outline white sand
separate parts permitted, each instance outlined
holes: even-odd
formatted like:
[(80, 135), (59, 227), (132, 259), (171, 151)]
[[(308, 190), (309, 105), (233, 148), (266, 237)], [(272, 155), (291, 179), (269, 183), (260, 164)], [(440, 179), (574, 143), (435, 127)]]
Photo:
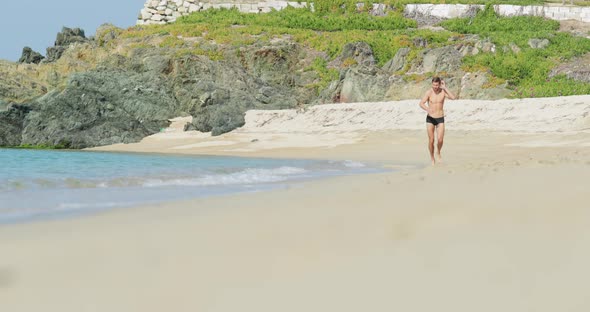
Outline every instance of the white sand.
[[(549, 99), (486, 101), (455, 101), (447, 103), (447, 133), (443, 164), (428, 166), (423, 116), (414, 101), (316, 106), (300, 113), (293, 111), (247, 113), (247, 126), (219, 137), (168, 130), (134, 144), (109, 146), (98, 150), (341, 159), (378, 162), (398, 171), (379, 174), (337, 178), (294, 185), (278, 191), (197, 200), (114, 211), (79, 218), (0, 227), (0, 311), (384, 311), (589, 311), (590, 207), (588, 196), (590, 172), (590, 95)], [(180, 120), (173, 126), (179, 129), (187, 120)]]

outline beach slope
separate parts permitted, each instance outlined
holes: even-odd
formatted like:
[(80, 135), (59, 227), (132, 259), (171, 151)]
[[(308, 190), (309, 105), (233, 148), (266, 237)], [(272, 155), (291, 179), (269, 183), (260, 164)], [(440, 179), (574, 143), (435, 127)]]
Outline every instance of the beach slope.
[(68, 219), (0, 226), (0, 309), (8, 311), (436, 311), (590, 311), (587, 289), (590, 278), (590, 212), (587, 193), (590, 174), (590, 96), (492, 101), (448, 101), (444, 162), (431, 167), (426, 147), (425, 117), (414, 101), (313, 106), (303, 111), (250, 111), (242, 128), (215, 138), (203, 133), (181, 131), (187, 119), (176, 119), (171, 128), (135, 144), (107, 146), (95, 150), (332, 159), (378, 164), (389, 170), (378, 174), (347, 176), (295, 184), (273, 191), (169, 203), (114, 211)]

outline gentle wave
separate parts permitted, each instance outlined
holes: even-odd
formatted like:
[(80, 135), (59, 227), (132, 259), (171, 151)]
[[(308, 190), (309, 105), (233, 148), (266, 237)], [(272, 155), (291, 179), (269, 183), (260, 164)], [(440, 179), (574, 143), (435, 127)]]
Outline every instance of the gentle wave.
[(350, 168), (365, 168), (366, 166), (365, 164), (360, 162), (348, 160), (346, 160), (342, 163), (345, 167)]
[(244, 184), (253, 184), (279, 182), (288, 180), (294, 175), (301, 175), (308, 171), (304, 169), (295, 167), (279, 167), (281, 168), (269, 169), (258, 169), (250, 168), (237, 172), (228, 174), (206, 175), (196, 178), (170, 179), (151, 179), (143, 183), (143, 186), (148, 187), (173, 186), (206, 186)]
[(291, 182), (346, 174), (375, 172), (376, 168), (354, 161), (238, 158), (234, 157), (198, 157), (85, 152), (13, 150), (0, 150), (0, 196), (0, 223), (81, 213), (167, 201), (259, 191), (281, 187)]
[(49, 180), (17, 181), (8, 181), (0, 186), (0, 190), (48, 189), (62, 188), (71, 189), (105, 188), (118, 187), (150, 187), (173, 186), (205, 186), (228, 185), (238, 185), (268, 183), (285, 181), (291, 179), (301, 177), (306, 177), (307, 169), (296, 167), (284, 166), (276, 168), (248, 168), (233, 172), (229, 171), (224, 173), (220, 170), (216, 173), (201, 174), (196, 176), (177, 177), (173, 176), (141, 177), (122, 177), (106, 180), (102, 179), (98, 180), (94, 179), (67, 178), (53, 181)]

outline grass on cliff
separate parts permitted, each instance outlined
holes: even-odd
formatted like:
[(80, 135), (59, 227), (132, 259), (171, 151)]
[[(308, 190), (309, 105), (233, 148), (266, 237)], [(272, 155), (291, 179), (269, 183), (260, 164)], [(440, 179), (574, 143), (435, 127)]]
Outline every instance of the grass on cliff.
[[(531, 16), (509, 17), (498, 17), (492, 7), (488, 5), (485, 10), (480, 11), (474, 18), (465, 18), (446, 20), (442, 24), (447, 30), (464, 34), (476, 34), (483, 38), (489, 38), (497, 47), (496, 53), (482, 53), (464, 58), (463, 62), (466, 67), (471, 67), (489, 69), (494, 76), (510, 82), (514, 90), (513, 97), (537, 97), (582, 94), (590, 94), (590, 84), (575, 81), (562, 76), (548, 78), (550, 72), (559, 62), (563, 62), (590, 52), (590, 40), (582, 37), (576, 37), (564, 32), (559, 32), (559, 22)], [(550, 43), (548, 47), (543, 49), (534, 49), (529, 46), (529, 39), (547, 39)], [(520, 48), (522, 52), (514, 53), (510, 50), (504, 51), (503, 47), (508, 47), (512, 43)]]
[[(345, 44), (361, 40), (367, 42), (374, 50), (375, 56), (379, 63), (383, 64), (392, 57), (399, 48), (411, 45), (411, 39), (416, 36), (425, 36), (431, 38), (434, 44), (447, 41), (449, 34), (424, 31), (408, 30), (416, 27), (416, 22), (394, 13), (381, 17), (377, 17), (364, 13), (338, 13), (330, 12), (322, 13), (312, 12), (308, 9), (297, 9), (290, 7), (280, 11), (275, 11), (265, 14), (254, 14), (242, 13), (235, 9), (208, 10), (194, 13), (188, 16), (180, 18), (175, 24), (140, 27), (127, 31), (123, 37), (143, 37), (147, 35), (168, 35), (190, 37), (202, 37), (207, 40), (212, 40), (220, 44), (227, 44), (235, 46), (241, 46), (251, 44), (256, 41), (268, 41), (276, 37), (288, 35), (298, 42), (318, 50), (326, 52), (331, 58), (337, 56)], [(174, 40), (166, 40), (160, 46), (177, 47), (178, 42)]]
[[(254, 14), (242, 13), (235, 9), (207, 10), (181, 18), (174, 24), (132, 28), (125, 33), (123, 37), (143, 37), (147, 35), (171, 35), (173, 39), (164, 39), (159, 46), (178, 49), (178, 54), (196, 54), (223, 59), (223, 51), (206, 49), (200, 44), (190, 45), (175, 37), (200, 37), (204, 40), (237, 47), (270, 40), (282, 36), (289, 36), (298, 43), (326, 53), (329, 59), (325, 61), (316, 60), (309, 70), (315, 70), (322, 80), (318, 85), (325, 87), (336, 74), (327, 68), (328, 61), (340, 54), (345, 44), (360, 41), (367, 42), (372, 48), (378, 65), (382, 65), (393, 57), (401, 47), (410, 47), (409, 61), (416, 57), (420, 49), (413, 44), (413, 39), (420, 38), (427, 40), (430, 49), (450, 44), (448, 39), (465, 34), (476, 34), (482, 38), (489, 38), (497, 47), (495, 53), (481, 53), (463, 58), (464, 68), (488, 70), (493, 74), (492, 80), (496, 82), (508, 81), (514, 92), (514, 97), (553, 96), (590, 93), (590, 84), (577, 82), (561, 76), (548, 79), (549, 72), (557, 64), (590, 51), (590, 40), (560, 32), (558, 22), (530, 16), (514, 17), (498, 17), (490, 5), (472, 18), (460, 18), (447, 20), (441, 24), (448, 31), (436, 31), (425, 29), (416, 29), (415, 21), (402, 17), (400, 4), (406, 0), (395, 1), (396, 10), (383, 17), (377, 17), (361, 12), (348, 0), (329, 0), (319, 2), (315, 10), (289, 8), (264, 14)], [(544, 49), (530, 49), (528, 41), (533, 38), (550, 40), (550, 46)], [(521, 48), (521, 53), (505, 52), (504, 48), (512, 44)], [(535, 4), (524, 1), (520, 4)]]
[[(267, 42), (277, 37), (288, 36), (300, 44), (327, 53), (328, 61), (339, 55), (346, 44), (361, 41), (367, 42), (373, 50), (378, 65), (382, 65), (392, 58), (401, 47), (415, 48), (411, 40), (418, 37), (427, 39), (432, 47), (444, 45), (452, 34), (446, 31), (416, 30), (416, 21), (402, 17), (399, 10), (382, 17), (373, 16), (356, 10), (356, 6), (343, 6), (341, 1), (333, 3), (326, 1), (314, 13), (306, 8), (297, 9), (290, 7), (280, 11), (274, 11), (264, 14), (254, 14), (242, 13), (235, 9), (206, 10), (183, 17), (173, 24), (136, 27), (129, 30), (121, 36), (140, 38), (151, 35), (167, 35), (187, 37), (201, 37), (207, 42), (212, 40), (216, 43), (238, 47), (249, 45), (255, 42)], [(321, 85), (327, 85), (334, 74), (326, 68), (328, 62), (317, 61), (312, 67), (322, 79)], [(178, 40), (168, 39), (161, 42), (160, 47), (178, 48)], [(194, 54), (195, 46), (187, 46), (182, 53)]]
[(369, 30), (388, 30), (403, 29), (416, 26), (416, 22), (410, 19), (403, 18), (397, 14), (393, 14), (381, 17), (353, 12), (348, 13), (328, 12), (323, 14), (319, 14), (308, 9), (297, 9), (292, 7), (288, 7), (279, 11), (273, 11), (267, 14), (254, 14), (242, 13), (235, 9), (207, 10), (203, 12), (183, 17), (178, 20), (176, 24), (200, 24), (207, 23), (226, 26), (237, 25), (257, 26), (277, 28), (306, 29), (320, 31)]

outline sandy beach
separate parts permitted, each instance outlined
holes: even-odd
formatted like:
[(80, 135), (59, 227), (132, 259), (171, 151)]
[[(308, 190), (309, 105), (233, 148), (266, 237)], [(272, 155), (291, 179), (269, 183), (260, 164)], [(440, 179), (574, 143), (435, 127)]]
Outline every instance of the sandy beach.
[(590, 96), (490, 101), (457, 100), (446, 103), (446, 133), (442, 164), (430, 166), (423, 115), (416, 101), (319, 105), (299, 111), (248, 111), (245, 127), (214, 138), (205, 133), (181, 131), (189, 118), (176, 118), (171, 127), (136, 144), (114, 145), (93, 150), (350, 160), (380, 165), (389, 170), (385, 173), (338, 177), (293, 184), (284, 189), (116, 210), (73, 218), (0, 226), (0, 311), (14, 311), (409, 311), (590, 311), (589, 281), (590, 245)]

